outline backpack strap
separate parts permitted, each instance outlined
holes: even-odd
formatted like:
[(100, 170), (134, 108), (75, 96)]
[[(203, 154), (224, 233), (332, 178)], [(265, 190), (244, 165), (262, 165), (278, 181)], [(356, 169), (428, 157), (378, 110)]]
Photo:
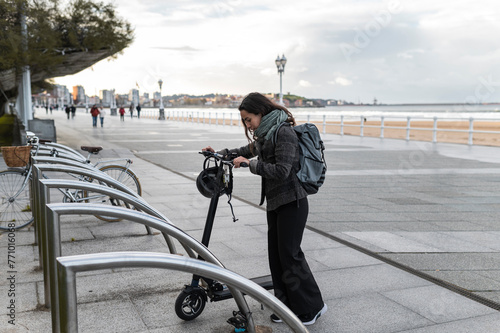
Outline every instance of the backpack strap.
[(285, 121), (281, 123), (277, 128), (274, 134), (272, 141), (273, 145), (274, 143), (274, 146), (277, 140), (278, 131), (279, 131), (281, 127), (285, 124), (287, 124), (287, 122)]

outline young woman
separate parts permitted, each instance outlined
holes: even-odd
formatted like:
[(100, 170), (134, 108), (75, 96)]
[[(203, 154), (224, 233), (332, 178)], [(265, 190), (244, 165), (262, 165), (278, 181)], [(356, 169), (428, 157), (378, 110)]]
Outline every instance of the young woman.
[[(218, 151), (223, 154), (235, 153), (239, 156), (233, 160), (236, 169), (244, 162), (248, 164), (251, 172), (262, 177), (261, 205), (267, 199), (268, 247), (269, 264), (274, 286), (274, 294), (297, 315), (305, 325), (312, 325), (327, 309), (319, 289), (300, 246), (308, 214), (308, 205), (307, 194), (296, 177), (296, 173), (299, 169), (299, 150), (298, 139), (292, 127), (296, 124), (294, 117), (286, 108), (271, 101), (260, 93), (251, 93), (242, 100), (239, 110), (249, 144), (240, 148)], [(273, 313), (270, 318), (276, 323), (282, 320)], [(209, 146), (202, 150), (215, 151)], [(258, 159), (249, 159), (258, 155)], [(278, 126), (285, 121), (284, 126)]]

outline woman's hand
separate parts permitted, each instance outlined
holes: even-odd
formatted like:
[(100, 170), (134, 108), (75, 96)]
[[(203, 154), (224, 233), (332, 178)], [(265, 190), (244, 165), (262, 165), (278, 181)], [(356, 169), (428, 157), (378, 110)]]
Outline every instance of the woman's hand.
[[(250, 161), (248, 159), (241, 156), (239, 156), (233, 160), (233, 164), (235, 168), (246, 167), (248, 167), (250, 163)], [(246, 165), (241, 165), (244, 163), (246, 163)]]
[(202, 151), (209, 151), (213, 153), (216, 151), (212, 148), (213, 147), (208, 146), (207, 147), (202, 149)]

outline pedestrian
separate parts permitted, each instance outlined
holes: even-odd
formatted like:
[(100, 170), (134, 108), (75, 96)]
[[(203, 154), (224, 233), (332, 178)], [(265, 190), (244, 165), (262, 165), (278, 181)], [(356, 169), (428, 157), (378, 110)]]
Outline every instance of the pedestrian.
[(134, 104), (132, 103), (131, 102), (129, 109), (130, 115), (132, 120), (133, 116), (134, 108)]
[(124, 121), (124, 118), (125, 110), (123, 106), (121, 106), (119, 110), (120, 118), (121, 121)]
[(46, 103), (45, 106), (44, 106), (46, 110), (46, 114), (48, 114), (48, 106)]
[(72, 120), (75, 116), (76, 112), (76, 107), (72, 104), (70, 108), (71, 114), (72, 116)]
[(104, 118), (106, 114), (105, 110), (103, 109), (101, 109), (99, 115), (101, 127), (103, 127), (104, 119)]
[[(241, 117), (249, 144), (239, 148), (218, 151), (224, 155), (234, 153), (238, 156), (233, 161), (235, 168), (239, 168), (243, 162), (249, 165), (250, 172), (262, 176), (261, 205), (267, 200), (266, 214), (268, 227), (268, 255), (275, 296), (291, 309), (305, 325), (314, 324), (319, 317), (326, 312), (327, 306), (323, 301), (321, 293), (310, 269), (300, 245), (307, 220), (309, 208), (307, 194), (296, 176), (299, 167), (299, 145), (297, 135), (292, 127), (296, 124), (293, 115), (283, 106), (276, 104), (260, 93), (251, 93), (245, 97), (239, 107)], [(280, 318), (273, 313), (270, 318), (274, 322), (282, 322)], [(276, 136), (275, 131), (282, 122), (289, 123), (281, 126)], [(215, 151), (209, 146), (202, 150)], [(249, 159), (257, 155), (258, 159)]]
[(70, 108), (67, 104), (65, 107), (65, 111), (67, 115), (67, 119), (70, 119)]
[(139, 120), (140, 118), (141, 107), (139, 103), (136, 108), (137, 112), (137, 116)]
[(97, 127), (97, 118), (100, 113), (100, 112), (97, 106), (94, 104), (92, 107), (90, 112), (92, 117), (93, 123), (93, 127)]

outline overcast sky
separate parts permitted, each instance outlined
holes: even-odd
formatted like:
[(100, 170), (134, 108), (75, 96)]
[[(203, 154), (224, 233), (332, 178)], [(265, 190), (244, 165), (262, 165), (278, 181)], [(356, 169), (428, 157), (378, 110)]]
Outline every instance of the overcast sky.
[(382, 103), (500, 102), (500, 5), (494, 0), (276, 0), (269, 1), (261, 0), (121, 0), (114, 2), (120, 15), (135, 27), (135, 42), (113, 61), (105, 60), (75, 75), (56, 79), (56, 82), (70, 87), (79, 84), (84, 86), (88, 95), (98, 94), (99, 90), (115, 88), (118, 93), (127, 93), (138, 84), (140, 93), (159, 91), (157, 80), (163, 79), (163, 95), (216, 93), (245, 94), (254, 91), (279, 93), (279, 78), (274, 61), (278, 54), (284, 54), (288, 60), (283, 78), (283, 91), (311, 98), (340, 99), (354, 102), (371, 103), (375, 97)]

